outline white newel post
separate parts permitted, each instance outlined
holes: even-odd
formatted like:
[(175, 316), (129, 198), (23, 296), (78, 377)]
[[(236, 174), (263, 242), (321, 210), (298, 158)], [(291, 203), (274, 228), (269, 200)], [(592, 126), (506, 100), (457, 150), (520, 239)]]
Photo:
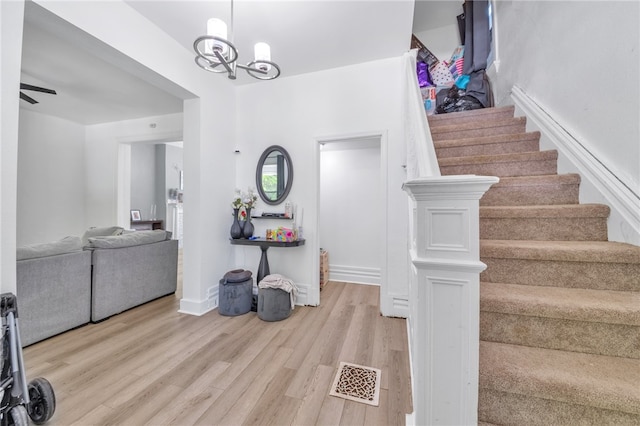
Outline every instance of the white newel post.
[(465, 175), (421, 178), (408, 181), (402, 186), (413, 201), (413, 216), (410, 226), (412, 272), (409, 291), (409, 338), (411, 350), (414, 408), (412, 422), (417, 425), (477, 425), (479, 359), (479, 274), (487, 267), (479, 259), (479, 199), (499, 179), (495, 177)]

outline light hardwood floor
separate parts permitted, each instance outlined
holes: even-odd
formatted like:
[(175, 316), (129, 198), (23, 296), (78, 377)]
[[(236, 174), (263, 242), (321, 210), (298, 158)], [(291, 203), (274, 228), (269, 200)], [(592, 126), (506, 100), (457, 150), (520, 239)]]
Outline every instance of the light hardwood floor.
[[(320, 307), (296, 307), (289, 319), (277, 322), (263, 322), (253, 313), (235, 317), (223, 317), (215, 310), (201, 317), (177, 313), (179, 296), (168, 296), (113, 317), (101, 323), (88, 325), (28, 347), (24, 351), (28, 380), (41, 375), (53, 384), (57, 399), (57, 410), (49, 425), (140, 425), (144, 424), (261, 425), (405, 425), (405, 414), (412, 411), (405, 320), (396, 318), (386, 318), (379, 315), (379, 287), (331, 282), (322, 290)], [(380, 406), (374, 407), (327, 395), (340, 360), (382, 369)]]

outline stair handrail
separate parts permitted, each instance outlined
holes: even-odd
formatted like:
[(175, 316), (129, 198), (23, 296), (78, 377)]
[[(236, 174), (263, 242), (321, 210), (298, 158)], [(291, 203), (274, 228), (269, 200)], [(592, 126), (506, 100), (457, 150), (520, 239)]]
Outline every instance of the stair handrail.
[(429, 177), (440, 176), (440, 171), (422, 97), (417, 79), (416, 68), (417, 49), (413, 49), (403, 54), (404, 76), (403, 80), (404, 88), (404, 125), (407, 155), (407, 179), (413, 179), (419, 177)]

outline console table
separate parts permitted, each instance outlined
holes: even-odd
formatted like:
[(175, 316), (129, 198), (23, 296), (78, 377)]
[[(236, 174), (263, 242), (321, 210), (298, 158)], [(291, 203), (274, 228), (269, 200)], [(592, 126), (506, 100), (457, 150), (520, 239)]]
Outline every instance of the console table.
[(233, 245), (259, 246), (261, 250), (261, 257), (257, 274), (257, 284), (266, 276), (270, 274), (270, 270), (267, 255), (267, 250), (271, 247), (297, 247), (305, 244), (305, 240), (303, 239), (288, 242), (269, 240), (259, 238), (254, 240), (248, 239), (230, 239), (230, 243)]
[(155, 220), (139, 220), (130, 222), (131, 228), (137, 230), (151, 230), (164, 229), (163, 220), (159, 219), (158, 220), (154, 219)]

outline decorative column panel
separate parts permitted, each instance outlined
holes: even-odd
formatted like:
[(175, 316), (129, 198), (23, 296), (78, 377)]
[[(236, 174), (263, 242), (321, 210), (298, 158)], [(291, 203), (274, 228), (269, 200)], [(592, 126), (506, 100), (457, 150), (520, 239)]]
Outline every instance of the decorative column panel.
[(495, 177), (464, 175), (420, 178), (406, 182), (403, 187), (413, 201), (413, 218), (410, 228), (412, 272), (409, 291), (409, 336), (411, 349), (414, 409), (412, 420), (416, 425), (477, 425), (479, 350), (479, 273), (487, 267), (479, 259), (479, 199), (499, 179)]

